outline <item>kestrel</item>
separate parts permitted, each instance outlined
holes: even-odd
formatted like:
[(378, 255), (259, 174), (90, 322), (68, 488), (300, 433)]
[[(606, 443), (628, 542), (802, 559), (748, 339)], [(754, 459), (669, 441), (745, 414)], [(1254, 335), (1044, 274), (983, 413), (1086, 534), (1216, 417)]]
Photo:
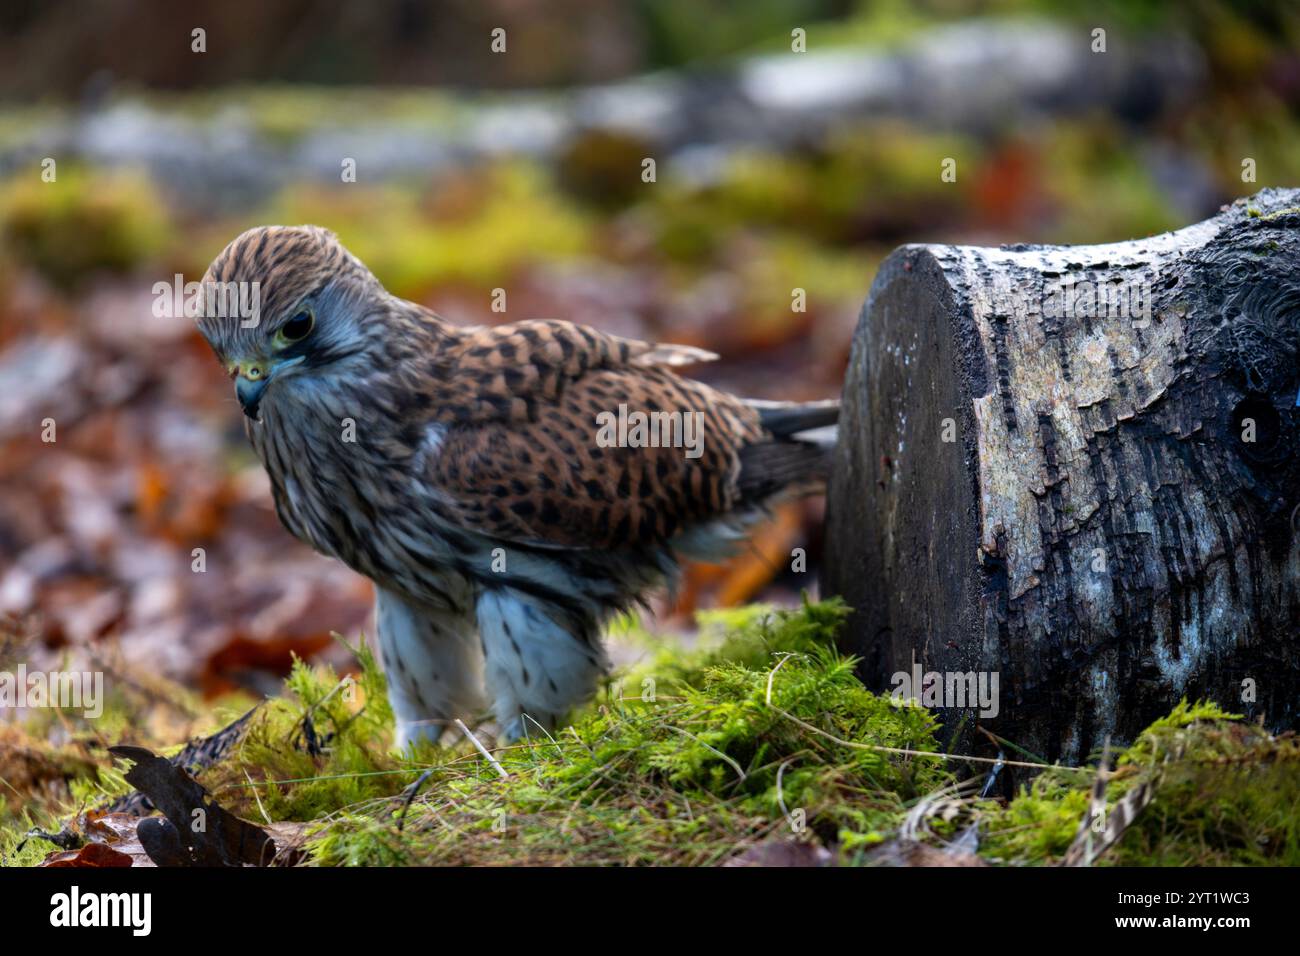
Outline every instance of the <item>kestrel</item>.
[(600, 638), (603, 622), (677, 576), (680, 559), (717, 560), (734, 549), (774, 500), (823, 487), (839, 403), (769, 403), (741, 399), (679, 375), (673, 368), (716, 357), (693, 347), (645, 343), (562, 321), (524, 321), (496, 327), (455, 327), (427, 309), (389, 294), (365, 266), (323, 228), (268, 226), (245, 231), (219, 254), (204, 277), (205, 289), (234, 289), (224, 283), (255, 283), (260, 310), (254, 322), (210, 305), (197, 320), (201, 332), (232, 377), (252, 444), (270, 477), (278, 518), (291, 533), (321, 553), (337, 558), (375, 583), (378, 643), (397, 723), (399, 748), (422, 736), (436, 740), (453, 718), (473, 718), (488, 694), (503, 741), (552, 727), (592, 694), (608, 663)]

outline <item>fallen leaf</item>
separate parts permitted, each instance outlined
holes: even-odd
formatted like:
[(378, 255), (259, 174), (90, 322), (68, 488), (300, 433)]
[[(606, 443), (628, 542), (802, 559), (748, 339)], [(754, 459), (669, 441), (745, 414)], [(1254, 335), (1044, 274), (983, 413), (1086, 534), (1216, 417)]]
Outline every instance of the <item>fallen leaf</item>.
[(131, 855), (119, 851), (103, 843), (89, 843), (75, 851), (61, 851), (50, 854), (38, 865), (42, 867), (81, 867), (104, 868), (123, 868), (133, 866), (134, 861)]
[(835, 865), (835, 857), (831, 852), (818, 844), (786, 839), (773, 839), (750, 847), (725, 862), (724, 867), (822, 867)]
[(266, 831), (229, 813), (212, 799), (205, 789), (180, 767), (144, 748), (128, 746), (109, 747), (109, 753), (135, 763), (124, 777), (163, 812), (165, 819), (150, 817), (142, 819), (137, 827), (138, 837), (148, 856), (159, 866), (269, 866), (277, 854), (274, 840)]
[(885, 867), (984, 867), (990, 865), (975, 854), (957, 851), (948, 851), (913, 841), (898, 839), (881, 844), (865, 855), (863, 862), (868, 866)]
[[(244, 736), (252, 717), (263, 704), (259, 703), (227, 726), (206, 737), (190, 741), (181, 751), (170, 759), (170, 763), (191, 775), (196, 775), (221, 760)], [(112, 802), (103, 812), (106, 817), (119, 814), (124, 814), (138, 817), (146, 815), (157, 808), (145, 794), (137, 790)]]

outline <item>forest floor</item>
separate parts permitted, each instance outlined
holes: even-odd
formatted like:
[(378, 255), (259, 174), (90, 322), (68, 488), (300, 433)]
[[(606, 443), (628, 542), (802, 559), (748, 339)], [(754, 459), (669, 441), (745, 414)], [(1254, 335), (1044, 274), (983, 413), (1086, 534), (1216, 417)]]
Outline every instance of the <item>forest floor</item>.
[[(237, 692), (209, 708), (183, 689), (140, 674), (117, 673), (104, 715), (92, 722), (66, 711), (41, 711), (24, 727), (5, 725), (0, 770), (0, 861), (7, 865), (113, 866), (211, 862), (294, 865), (1058, 865), (1295, 865), (1300, 863), (1300, 816), (1293, 801), (1300, 778), (1300, 742), (1292, 735), (1273, 736), (1206, 703), (1181, 705), (1107, 760), (1106, 787), (1096, 789), (1098, 767), (1044, 767), (1009, 800), (982, 795), (991, 768), (940, 752), (933, 712), (866, 691), (854, 674), (854, 662), (833, 650), (843, 608), (829, 601), (778, 612), (756, 606), (709, 614), (695, 648), (655, 638), (628, 621), (619, 640), (641, 649), (569, 727), (507, 747), (493, 747), (490, 726), (451, 731), (449, 743), (395, 755), (383, 678), (363, 643), (351, 674), (298, 662), (281, 693), (260, 702)], [(157, 836), (167, 823), (140, 824), (150, 805), (133, 793), (127, 774), (183, 826), (193, 819), (222, 821), (196, 830), (191, 856)], [(248, 720), (206, 741), (201, 737), (247, 712)], [(1037, 758), (1013, 751), (1007, 761), (1031, 765)], [(108, 746), (146, 748), (114, 757)], [(201, 746), (180, 747), (190, 734)]]

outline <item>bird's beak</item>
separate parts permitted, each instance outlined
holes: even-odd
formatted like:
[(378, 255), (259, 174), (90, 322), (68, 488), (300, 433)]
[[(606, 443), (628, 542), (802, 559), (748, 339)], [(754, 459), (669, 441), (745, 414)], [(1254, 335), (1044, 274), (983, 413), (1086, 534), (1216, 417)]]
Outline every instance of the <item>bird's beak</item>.
[(258, 414), (259, 405), (269, 379), (265, 377), (257, 379), (249, 379), (242, 373), (237, 376), (235, 389), (237, 398), (245, 414), (254, 421), (260, 421)]
[(233, 363), (229, 368), (231, 374), (235, 381), (236, 396), (244, 412), (250, 419), (260, 422), (259, 405), (270, 382), (281, 374), (302, 363), (303, 357), (299, 356), (285, 360), (253, 360)]

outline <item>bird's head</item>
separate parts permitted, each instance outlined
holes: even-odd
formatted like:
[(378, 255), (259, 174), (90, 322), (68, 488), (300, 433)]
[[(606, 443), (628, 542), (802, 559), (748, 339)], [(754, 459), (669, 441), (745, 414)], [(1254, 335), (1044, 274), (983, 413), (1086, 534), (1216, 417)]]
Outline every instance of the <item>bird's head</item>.
[(344, 371), (347, 361), (376, 347), (382, 340), (381, 329), (367, 319), (383, 311), (386, 293), (370, 272), (342, 246), (332, 232), (316, 226), (266, 226), (248, 230), (232, 241), (213, 261), (202, 281), (204, 299), (196, 325), (234, 380), (237, 397), (247, 417), (259, 421), (259, 410), (277, 391), (293, 387), (288, 382), (319, 383), (325, 375)]

